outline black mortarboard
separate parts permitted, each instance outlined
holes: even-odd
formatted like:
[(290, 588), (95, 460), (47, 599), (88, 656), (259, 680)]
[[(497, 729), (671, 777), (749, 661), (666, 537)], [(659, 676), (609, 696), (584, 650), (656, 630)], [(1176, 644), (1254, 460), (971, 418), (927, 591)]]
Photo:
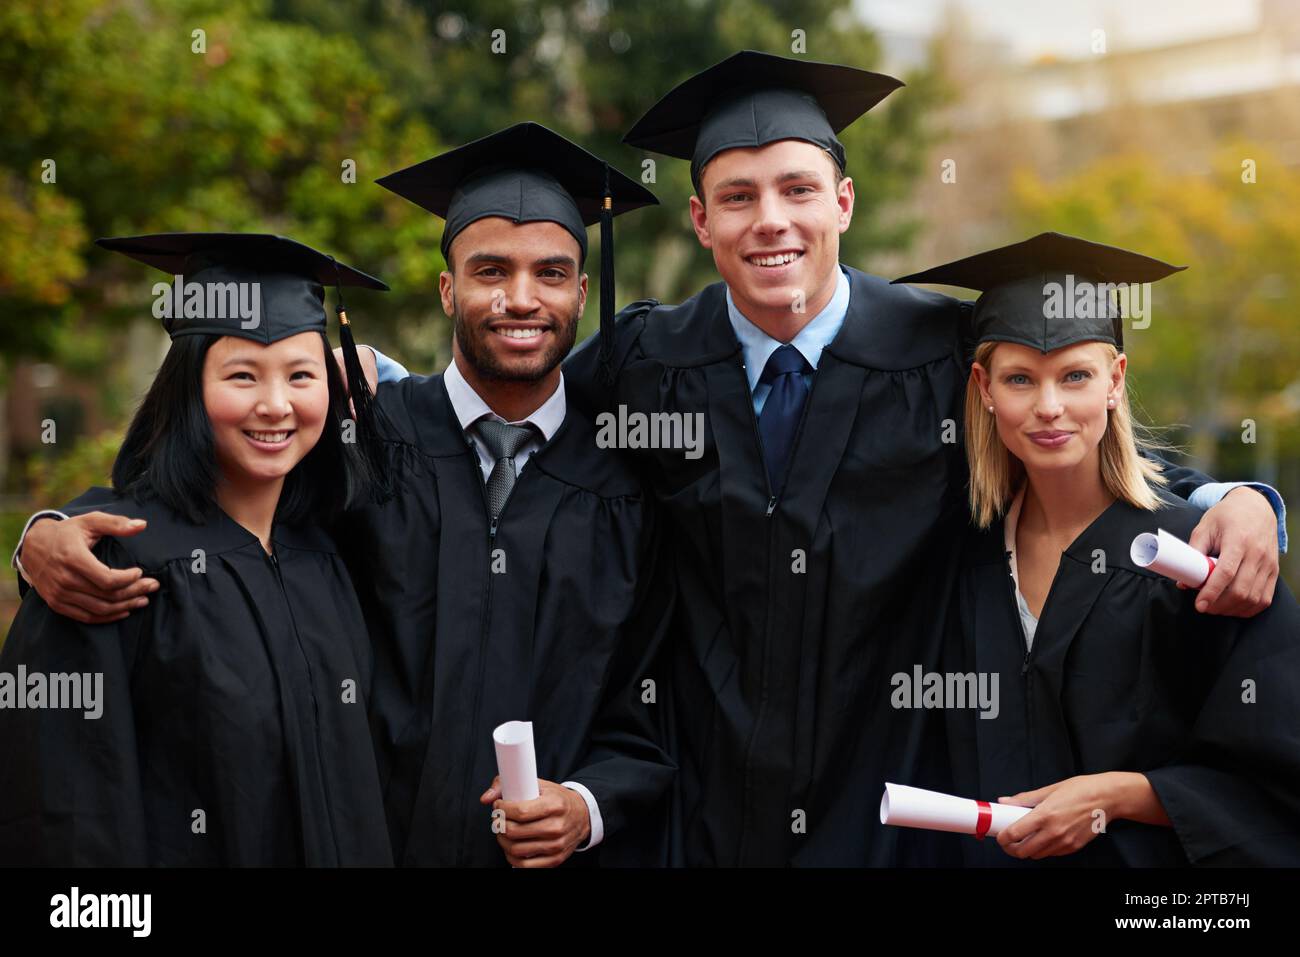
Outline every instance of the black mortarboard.
[(932, 283), (981, 290), (972, 315), (973, 330), (978, 342), (1005, 341), (1025, 345), (1045, 353), (1082, 341), (1102, 341), (1123, 349), (1122, 316), (1112, 296), (1117, 285), (1153, 282), (1184, 269), (1131, 251), (1053, 232), (1046, 232), (1021, 242), (984, 252), (893, 280), (898, 283)]
[(231, 301), (218, 290), (195, 305), (202, 315), (184, 315), (183, 300), (171, 303), (173, 315), (162, 320), (170, 337), (195, 334), (232, 335), (268, 344), (305, 331), (327, 331), (323, 285), (346, 285), (387, 291), (385, 283), (296, 241), (272, 234), (222, 233), (168, 233), (96, 240), (99, 246), (123, 254), (209, 290), (218, 284), (241, 283), (257, 290), (259, 309), (256, 324), (245, 328), (250, 321), (228, 306)]
[[(307, 331), (327, 332), (323, 286), (334, 284), (338, 295), (337, 311), (349, 393), (356, 415), (362, 450), (375, 472), (376, 483), (382, 488), (373, 396), (364, 376), (342, 300), (342, 285), (388, 291), (386, 283), (299, 242), (269, 233), (163, 233), (158, 234), (97, 239), (96, 244), (182, 278), (182, 288), (171, 296), (171, 315), (161, 317), (170, 338), (196, 334), (229, 335), (267, 344)], [(185, 290), (193, 283), (201, 287), (203, 295), (198, 300)], [(246, 316), (240, 306), (250, 306), (256, 293), (256, 314)]]
[(574, 236), (584, 261), (587, 251), (586, 226), (601, 222), (601, 356), (607, 370), (613, 335), (614, 293), (612, 217), (659, 202), (653, 193), (590, 152), (544, 126), (531, 122), (523, 122), (379, 179), (375, 182), (447, 220), (440, 246), (445, 259), (452, 241), (466, 226), (485, 217), (502, 217), (517, 223), (549, 221), (558, 223)]
[(841, 65), (810, 61), (744, 50), (681, 83), (658, 101), (625, 135), (624, 143), (691, 161), (692, 180), (698, 193), (700, 170), (721, 151), (739, 147), (758, 147), (784, 139), (804, 140), (829, 151), (843, 171), (847, 168), (844, 147), (834, 135), (904, 84), (894, 77)]

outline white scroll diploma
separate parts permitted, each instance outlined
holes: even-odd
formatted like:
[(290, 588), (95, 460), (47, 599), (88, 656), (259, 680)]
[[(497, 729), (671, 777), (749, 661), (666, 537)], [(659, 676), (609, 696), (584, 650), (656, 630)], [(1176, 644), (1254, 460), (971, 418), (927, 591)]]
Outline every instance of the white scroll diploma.
[(882, 824), (967, 834), (982, 838), (987, 835), (996, 837), (1000, 831), (1014, 823), (1029, 812), (1032, 808), (973, 800), (887, 782), (880, 806), (880, 819)]
[(539, 789), (532, 726), (532, 722), (518, 721), (509, 721), (497, 727), (493, 733), (502, 797), (506, 801), (512, 802), (536, 799), (539, 795)]
[(1154, 533), (1139, 534), (1132, 542), (1130, 552), (1132, 561), (1140, 567), (1149, 569), (1193, 589), (1198, 589), (1205, 583), (1215, 567), (1215, 560), (1201, 553), (1185, 542), (1163, 530)]

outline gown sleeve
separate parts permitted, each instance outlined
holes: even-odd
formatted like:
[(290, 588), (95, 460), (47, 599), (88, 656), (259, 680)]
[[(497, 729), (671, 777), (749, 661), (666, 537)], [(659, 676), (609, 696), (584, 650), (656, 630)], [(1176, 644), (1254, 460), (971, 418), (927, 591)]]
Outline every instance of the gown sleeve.
[(1251, 620), (1187, 614), (1185, 637), (1206, 643), (1202, 647), (1223, 647), (1222, 664), (1208, 680), (1208, 691), (1180, 753), (1171, 763), (1146, 773), (1169, 818), (1189, 860), (1194, 864), (1241, 866), (1300, 866), (1300, 709), (1300, 607), (1286, 585), (1280, 582), (1273, 605)]
[[(674, 595), (668, 563), (660, 560), (661, 530), (647, 501), (647, 526), (641, 539), (635, 603), (611, 660), (603, 697), (592, 726), (589, 745), (578, 770), (566, 777), (587, 787), (596, 799), (608, 842), (616, 845), (611, 854), (602, 854), (602, 861), (618, 855), (620, 842), (633, 857), (642, 852), (630, 850), (632, 843), (663, 844), (656, 832), (661, 801), (666, 797), (676, 769), (663, 747), (663, 725), (659, 717), (670, 705), (666, 692), (664, 644), (673, 613)], [(652, 679), (656, 688), (653, 701), (647, 701), (646, 679)], [(624, 833), (634, 828), (635, 836)]]
[[(0, 708), (0, 767), (5, 768), (5, 785), (0, 790), (0, 862), (41, 866), (141, 866), (149, 863), (142, 788), (131, 689), (133, 665), (141, 634), (152, 620), (152, 607), (110, 624), (84, 625), (54, 613), (34, 591), (26, 596), (0, 653), (0, 672), (7, 676), (46, 677), (46, 704), (51, 704), (55, 676), (72, 676), (82, 688), (81, 707)], [(95, 550), (111, 567), (130, 567), (133, 563), (113, 539), (105, 539)], [(28, 695), (28, 688), (14, 687), (15, 694)]]

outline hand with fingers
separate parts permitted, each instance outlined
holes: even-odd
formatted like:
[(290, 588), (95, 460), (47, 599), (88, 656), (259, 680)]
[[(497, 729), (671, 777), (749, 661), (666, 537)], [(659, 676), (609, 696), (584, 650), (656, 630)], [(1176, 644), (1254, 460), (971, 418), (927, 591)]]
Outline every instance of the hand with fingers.
[(1123, 819), (1170, 827), (1170, 821), (1147, 777), (1141, 773), (1113, 771), (1075, 776), (1034, 790), (999, 798), (999, 803), (1034, 808), (1031, 812), (998, 833), (997, 842), (1006, 853), (1019, 859), (1039, 859), (1076, 853), (1103, 832), (1109, 821)]
[(1197, 610), (1204, 613), (1246, 618), (1254, 617), (1272, 604), (1279, 572), (1278, 521), (1272, 507), (1264, 496), (1252, 488), (1240, 487), (1233, 490), (1207, 512), (1192, 533), (1189, 544), (1205, 554), (1216, 556), (1216, 565), (1210, 577), (1200, 589), (1196, 601)]
[(20, 558), (26, 579), (52, 610), (71, 619), (88, 624), (99, 624), (121, 620), (131, 612), (148, 604), (147, 595), (159, 589), (157, 580), (145, 577), (141, 568), (113, 569), (102, 563), (92, 551), (102, 537), (128, 537), (141, 533), (146, 527), (146, 521), (97, 511), (62, 520), (45, 519), (35, 523), (23, 539)]
[(508, 802), (501, 799), (500, 780), (498, 775), (480, 798), (480, 803), (504, 812), (505, 829), (497, 834), (497, 839), (511, 866), (522, 868), (546, 868), (559, 866), (590, 838), (590, 814), (585, 800), (578, 792), (551, 781), (539, 780), (539, 797), (530, 801)]

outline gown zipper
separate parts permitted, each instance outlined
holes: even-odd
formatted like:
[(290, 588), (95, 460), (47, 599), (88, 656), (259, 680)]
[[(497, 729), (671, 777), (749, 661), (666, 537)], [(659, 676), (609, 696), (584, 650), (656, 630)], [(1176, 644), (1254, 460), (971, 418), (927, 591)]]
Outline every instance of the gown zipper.
[[(488, 553), (487, 576), (483, 609), (480, 618), (477, 679), (475, 687), (471, 726), (471, 735), (477, 735), (481, 704), (482, 690), (491, 613), (494, 574), (491, 568), (493, 550), (501, 517), (513, 498), (513, 487), (498, 516), (490, 518), (488, 532)], [(472, 439), (468, 439), (471, 455), (469, 462), (473, 477), (479, 487), (484, 513), (490, 516), (490, 507), (486, 492), (486, 482), (482, 474), (478, 450)], [(463, 820), (465, 809), (464, 804), (471, 782), (470, 778), (473, 772), (472, 756), (466, 766), (464, 782), (459, 799), (459, 813), (456, 820)], [(459, 835), (457, 865), (462, 866), (465, 859), (465, 836), (463, 832)], [(517, 485), (522, 473), (515, 478)]]
[[(325, 778), (320, 736), (319, 704), (315, 691), (315, 683), (309, 658), (305, 650), (283, 579), (280, 563), (274, 550), (266, 555), (275, 573), (283, 602), (289, 618), (295, 642), (306, 670), (312, 706), (312, 739), (316, 752), (316, 765), (320, 772), (320, 781), (327, 811), (330, 816), (330, 831), (333, 836), (333, 817), (329, 789)], [(304, 861), (306, 858), (305, 835), (304, 836)]]
[[(750, 788), (748, 780), (759, 733), (767, 708), (768, 661), (773, 594), (771, 586), (771, 561), (774, 531), (771, 523), (767, 521), (767, 542), (765, 565), (767, 603), (764, 612), (764, 629), (762, 649), (763, 660), (759, 707), (746, 751), (746, 789)], [(760, 453), (760, 465), (768, 498), (765, 514), (765, 519), (771, 519), (778, 503), (779, 496), (773, 489), (767, 470), (757, 412), (754, 407), (752, 391), (746, 397), (752, 425), (752, 433)], [(816, 375), (806, 397), (783, 476), (782, 489), (793, 465), (794, 457), (811, 404), (813, 390), (816, 385)], [(748, 829), (743, 822), (749, 815), (742, 808), (742, 826), (738, 863), (743, 866), (748, 844)], [(741, 353), (740, 369), (748, 385), (747, 367)]]
[(1036, 780), (1034, 752), (1032, 736), (1031, 707), (1031, 698), (1033, 686), (1032, 677), (1029, 670), (1033, 648), (1033, 643), (1029, 641), (1021, 619), (1017, 594), (1017, 585), (1014, 577), (1011, 573), (1011, 551), (1005, 551), (1004, 555), (1007, 565), (1006, 572), (1012, 611), (1023, 643), (1025, 647), (1020, 674), (1023, 685), (1023, 698), (1027, 748), (1031, 780)]

